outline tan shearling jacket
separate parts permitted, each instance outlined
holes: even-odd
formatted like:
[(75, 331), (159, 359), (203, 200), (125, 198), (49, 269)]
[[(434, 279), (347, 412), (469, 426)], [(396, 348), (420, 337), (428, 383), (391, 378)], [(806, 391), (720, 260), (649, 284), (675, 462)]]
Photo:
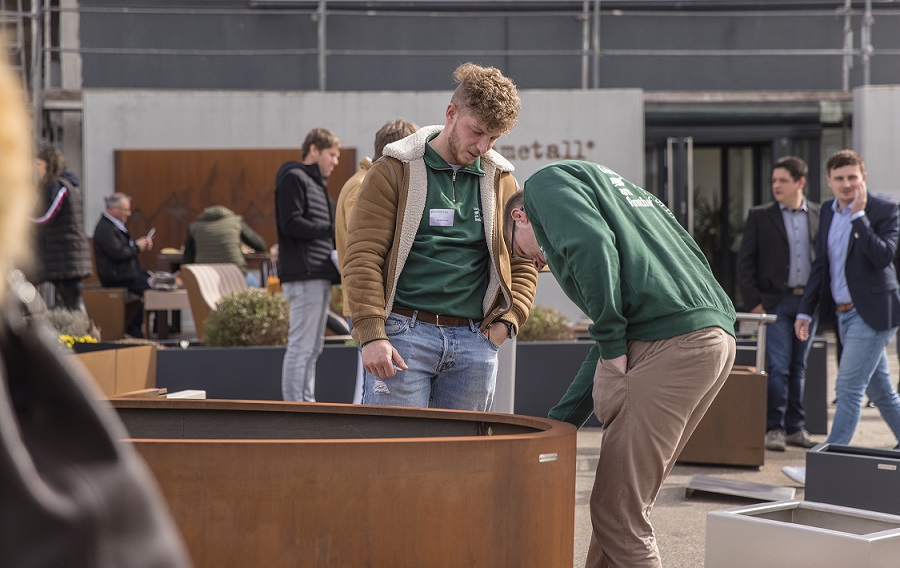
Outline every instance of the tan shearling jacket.
[[(387, 339), (384, 327), (385, 320), (393, 305), (397, 282), (409, 255), (425, 208), (427, 189), (427, 167), (423, 159), (426, 141), (430, 135), (442, 130), (443, 126), (430, 126), (385, 147), (382, 158), (375, 162), (363, 182), (349, 227), (345, 259), (341, 259), (345, 299), (350, 306), (354, 340), (361, 346), (379, 339)], [(527, 261), (511, 259), (502, 231), (503, 208), (507, 200), (517, 189), (517, 183), (512, 174), (513, 166), (497, 152), (491, 150), (480, 159), (485, 173), (481, 180), (480, 195), (486, 241), (491, 260), (488, 286), (483, 302), (484, 317), (480, 327), (484, 330), (493, 322), (498, 320), (511, 323), (514, 334), (527, 318), (534, 299), (537, 276), (535, 267)]]

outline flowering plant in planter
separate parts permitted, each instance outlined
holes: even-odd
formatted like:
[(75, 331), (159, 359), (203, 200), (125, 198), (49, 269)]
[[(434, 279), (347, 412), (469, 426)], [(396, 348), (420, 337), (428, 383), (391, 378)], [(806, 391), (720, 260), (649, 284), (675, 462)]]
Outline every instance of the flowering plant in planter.
[(80, 311), (74, 311), (63, 308), (55, 308), (32, 316), (32, 318), (36, 319), (57, 332), (61, 345), (70, 350), (75, 343), (98, 343), (100, 335), (99, 331), (90, 318), (84, 313)]
[(61, 343), (65, 345), (67, 348), (72, 349), (75, 343), (98, 343), (97, 338), (89, 335), (78, 336), (74, 336), (67, 334), (60, 334), (59, 338)]

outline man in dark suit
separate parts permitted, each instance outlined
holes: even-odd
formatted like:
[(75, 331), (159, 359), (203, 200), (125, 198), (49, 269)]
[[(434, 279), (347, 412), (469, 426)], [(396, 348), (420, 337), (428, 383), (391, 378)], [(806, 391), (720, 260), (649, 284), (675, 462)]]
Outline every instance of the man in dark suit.
[[(809, 277), (815, 251), (814, 245), (819, 223), (820, 206), (805, 199), (803, 193), (808, 172), (808, 165), (799, 157), (787, 156), (776, 161), (772, 168), (771, 184), (774, 201), (750, 209), (738, 255), (738, 282), (743, 300), (750, 312), (775, 314), (779, 318), (767, 327), (766, 348), (766, 371), (768, 375), (766, 446), (769, 450), (784, 451), (786, 444), (807, 448), (816, 444), (805, 430), (805, 413), (803, 405), (803, 392), (810, 341), (800, 341), (795, 337), (793, 324)], [(813, 319), (809, 335), (814, 335), (816, 323)]]
[(887, 362), (886, 347), (900, 323), (900, 294), (893, 262), (900, 234), (900, 212), (896, 203), (868, 195), (864, 163), (859, 154), (851, 150), (841, 150), (830, 157), (826, 164), (828, 184), (836, 198), (822, 205), (820, 226), (816, 241), (816, 257), (795, 325), (796, 336), (802, 340), (809, 338), (810, 318), (818, 305), (821, 314), (836, 314), (843, 348), (836, 384), (837, 406), (827, 443), (849, 444), (858, 424), (863, 393), (869, 396), (896, 437), (900, 440), (900, 400), (891, 382)]
[[(121, 192), (105, 198), (105, 210), (98, 221), (93, 234), (93, 243), (97, 276), (104, 287), (124, 287), (139, 298), (151, 287), (148, 282), (149, 274), (139, 266), (138, 257), (140, 252), (152, 249), (152, 238), (148, 235), (133, 240), (125, 224), (131, 215), (131, 198)], [(134, 316), (126, 325), (126, 334), (135, 337), (142, 337), (141, 325), (143, 320), (143, 310), (139, 307)]]

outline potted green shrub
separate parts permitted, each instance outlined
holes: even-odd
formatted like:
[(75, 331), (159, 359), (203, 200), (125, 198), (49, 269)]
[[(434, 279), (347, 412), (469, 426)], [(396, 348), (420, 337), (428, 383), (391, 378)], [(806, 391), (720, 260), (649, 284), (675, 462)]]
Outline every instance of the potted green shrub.
[(286, 345), (289, 331), (289, 304), (282, 295), (270, 294), (266, 291), (258, 288), (251, 288), (244, 291), (226, 296), (208, 318), (206, 325), (205, 341), (208, 346), (271, 346)]
[(517, 338), (519, 342), (544, 341), (570, 341), (575, 339), (573, 328), (568, 319), (559, 311), (553, 308), (539, 305), (534, 305), (526, 322), (518, 331)]

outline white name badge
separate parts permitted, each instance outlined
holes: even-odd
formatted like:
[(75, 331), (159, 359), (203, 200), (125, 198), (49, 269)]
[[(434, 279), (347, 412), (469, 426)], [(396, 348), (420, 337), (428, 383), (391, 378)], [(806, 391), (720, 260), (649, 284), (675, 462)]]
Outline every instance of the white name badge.
[(455, 210), (451, 209), (429, 209), (430, 226), (444, 226), (449, 227), (454, 225), (454, 220)]

